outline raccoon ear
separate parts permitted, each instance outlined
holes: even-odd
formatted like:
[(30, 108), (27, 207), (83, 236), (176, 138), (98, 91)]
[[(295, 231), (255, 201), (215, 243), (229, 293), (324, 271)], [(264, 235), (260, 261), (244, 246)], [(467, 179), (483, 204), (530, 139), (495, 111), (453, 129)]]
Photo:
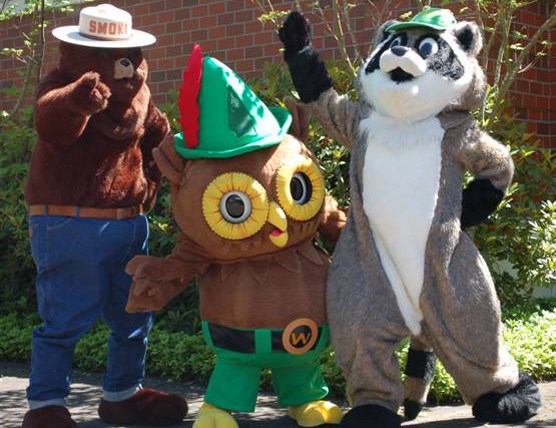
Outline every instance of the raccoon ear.
[(387, 31), (387, 28), (396, 23), (400, 21), (394, 20), (389, 20), (382, 24), (377, 31), (373, 45), (373, 47), (375, 47), (385, 40), (391, 33), (392, 32)]
[(478, 26), (475, 22), (465, 21), (461, 21), (463, 22), (458, 22), (454, 28), (454, 34), (458, 42), (466, 53), (468, 53), (468, 55), (476, 57), (482, 49), (482, 37)]

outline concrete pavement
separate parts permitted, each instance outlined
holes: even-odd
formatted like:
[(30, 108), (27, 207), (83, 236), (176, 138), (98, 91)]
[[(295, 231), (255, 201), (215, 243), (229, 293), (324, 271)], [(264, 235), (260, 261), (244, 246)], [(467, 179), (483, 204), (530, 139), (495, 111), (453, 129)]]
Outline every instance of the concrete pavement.
[[(26, 409), (25, 390), (27, 385), (28, 369), (26, 365), (0, 362), (0, 428), (19, 428)], [(76, 373), (68, 403), (71, 413), (81, 428), (117, 428), (103, 423), (97, 417), (97, 407), (100, 394), (100, 375)], [(484, 425), (472, 418), (470, 406), (456, 405), (454, 406), (438, 406), (426, 408), (415, 421), (403, 423), (404, 427), (422, 428), (431, 427), (440, 428), (505, 427), (509, 425)], [(285, 410), (277, 405), (273, 396), (269, 394), (260, 394), (256, 414), (235, 414), (241, 428), (297, 428), (296, 424), (287, 416)], [(169, 382), (156, 378), (150, 378), (145, 381), (145, 386), (157, 388), (167, 391), (178, 392), (188, 399), (190, 411), (185, 421), (172, 428), (191, 428), (193, 419), (202, 401), (204, 388), (191, 383)], [(556, 382), (540, 384), (544, 405), (539, 414), (525, 424), (516, 424), (511, 426), (518, 427), (543, 428), (556, 427)]]

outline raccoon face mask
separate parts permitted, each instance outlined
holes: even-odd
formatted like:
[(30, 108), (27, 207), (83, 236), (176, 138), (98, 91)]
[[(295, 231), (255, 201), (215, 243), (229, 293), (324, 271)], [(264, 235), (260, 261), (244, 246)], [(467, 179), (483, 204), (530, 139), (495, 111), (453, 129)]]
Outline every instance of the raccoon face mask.
[(484, 75), (476, 59), (482, 47), (481, 35), (476, 24), (469, 22), (461, 22), (441, 32), (422, 28), (410, 28), (402, 31), (388, 32), (392, 22), (388, 22), (379, 31), (379, 38), (372, 53), (361, 68), (359, 78), (362, 91), (368, 102), (381, 114), (405, 121), (418, 121), (434, 116), (444, 110), (470, 108), (469, 104), (481, 99), (484, 92)]

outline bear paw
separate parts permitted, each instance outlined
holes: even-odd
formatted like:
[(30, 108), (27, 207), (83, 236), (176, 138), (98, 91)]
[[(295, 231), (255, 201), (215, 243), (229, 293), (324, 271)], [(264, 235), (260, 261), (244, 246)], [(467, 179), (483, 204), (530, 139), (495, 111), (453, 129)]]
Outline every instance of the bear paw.
[(78, 426), (76, 422), (71, 417), (70, 413), (65, 407), (59, 406), (46, 406), (46, 407), (30, 410), (26, 413), (22, 424), (22, 428), (77, 428)]
[(401, 428), (401, 419), (398, 414), (380, 405), (368, 404), (354, 407), (345, 415), (339, 428), (367, 428), (371, 427), (376, 428)]
[(233, 417), (226, 411), (210, 404), (205, 402), (201, 407), (192, 428), (239, 428), (237, 423)]
[(181, 422), (187, 413), (188, 409), (186, 401), (179, 395), (166, 393), (152, 389), (144, 388), (137, 392), (130, 398), (123, 401), (113, 402), (102, 399), (98, 411), (99, 416), (104, 422), (122, 425), (146, 425), (161, 426), (172, 425)]
[(474, 417), (481, 422), (502, 423), (513, 423), (522, 422), (530, 418), (536, 414), (541, 405), (541, 398), (537, 384), (527, 375), (520, 372), (519, 377), (519, 382), (516, 386), (505, 393), (490, 392), (479, 397), (473, 405), (472, 409)]
[(298, 406), (293, 406), (288, 408), (288, 415), (292, 418), (302, 427), (314, 427), (326, 424), (339, 424), (343, 415), (342, 411), (338, 406), (331, 402), (327, 401), (314, 401)]

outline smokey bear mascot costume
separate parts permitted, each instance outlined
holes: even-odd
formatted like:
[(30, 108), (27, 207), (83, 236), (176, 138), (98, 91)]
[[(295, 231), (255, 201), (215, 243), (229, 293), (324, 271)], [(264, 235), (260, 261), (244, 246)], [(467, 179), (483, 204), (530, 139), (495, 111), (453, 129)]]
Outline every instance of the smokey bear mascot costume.
[[(472, 241), (462, 228), (479, 223), (495, 210), (511, 180), (514, 166), (506, 148), (481, 131), (469, 112), (483, 101), (486, 86), (484, 74), (477, 61), (482, 42), (478, 26), (472, 22), (457, 22), (450, 10), (431, 8), (418, 13), (408, 23), (388, 22), (381, 27), (371, 53), (359, 70), (357, 85), (359, 100), (353, 101), (335, 91), (322, 59), (311, 47), (309, 25), (300, 13), (291, 13), (279, 33), (293, 82), (306, 108), (330, 134), (351, 149), (350, 182), (351, 203), (347, 222), (336, 247), (327, 282), (327, 308), (332, 340), (338, 362), (347, 380), (347, 390), (354, 407), (343, 419), (341, 428), (395, 428), (401, 426), (397, 411), (405, 396), (394, 352), (401, 340), (410, 337), (421, 345), (419, 350), (433, 350), (453, 377), (466, 403), (472, 405), (474, 417), (482, 421), (509, 423), (523, 421), (535, 414), (541, 404), (538, 388), (530, 377), (519, 371), (503, 340), (499, 303), (488, 268)], [(474, 178), (462, 193), (464, 171), (469, 171)]]
[(27, 395), (30, 409), (24, 417), (23, 428), (68, 428), (77, 426), (66, 407), (65, 398), (69, 393), (74, 348), (80, 338), (101, 318), (109, 326), (107, 369), (102, 381), (103, 393), (98, 413), (105, 422), (121, 425), (168, 425), (181, 421), (187, 412), (187, 405), (181, 396), (142, 388), (148, 332), (153, 324), (150, 313), (129, 314), (124, 311), (132, 279), (123, 270), (133, 256), (147, 253), (148, 222), (143, 213), (153, 205), (161, 176), (150, 153), (169, 133), (168, 121), (155, 106), (146, 83), (148, 69), (140, 48), (156, 42), (155, 36), (132, 29), (131, 14), (110, 5), (83, 8), (77, 26), (55, 28), (53, 35), (61, 40), (59, 67), (45, 76), (40, 85), (35, 110), (38, 142), (32, 157), (25, 197), (30, 206), (29, 220), (32, 252), (37, 268), (37, 290), (38, 310), (44, 324), (34, 330), (32, 342), (32, 369)]

